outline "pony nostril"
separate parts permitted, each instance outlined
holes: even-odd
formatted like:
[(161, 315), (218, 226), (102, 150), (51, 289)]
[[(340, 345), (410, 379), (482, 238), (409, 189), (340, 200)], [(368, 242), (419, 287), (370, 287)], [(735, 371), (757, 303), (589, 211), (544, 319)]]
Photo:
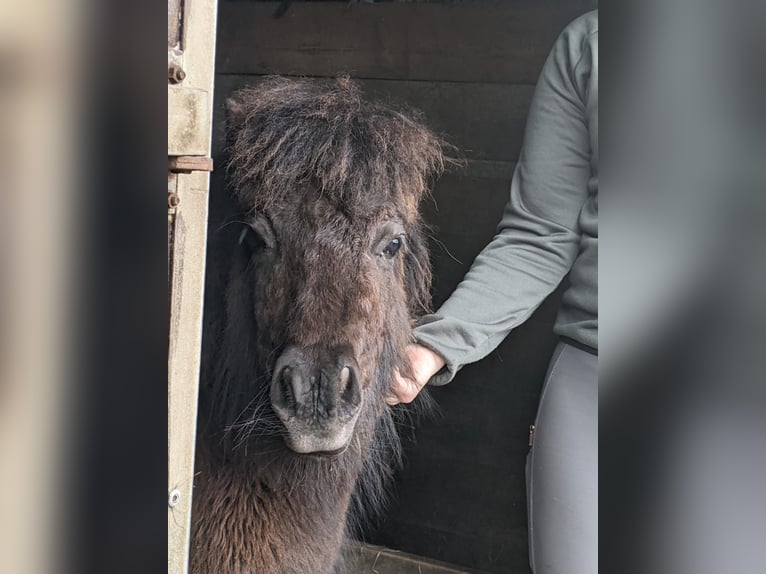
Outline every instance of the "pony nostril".
[(296, 399), (293, 387), (293, 382), (295, 375), (293, 371), (290, 367), (285, 367), (279, 375), (278, 396), (280, 406), (290, 409), (295, 409), (297, 405)]
[(358, 369), (353, 359), (342, 358), (337, 355), (329, 357), (321, 356), (313, 357), (307, 352), (299, 353), (291, 350), (278, 359), (273, 372), (270, 392), (271, 404), (274, 411), (284, 422), (294, 418), (317, 421), (321, 419), (325, 421), (340, 418), (346, 419), (357, 413), (362, 404), (362, 391), (359, 380)]
[(358, 405), (361, 401), (361, 397), (359, 383), (353, 371), (348, 366), (344, 366), (340, 373), (340, 383), (339, 387), (341, 395), (341, 398), (346, 404), (354, 406)]
[(340, 375), (340, 385), (341, 393), (344, 393), (346, 389), (350, 379), (350, 369), (346, 366), (341, 370)]

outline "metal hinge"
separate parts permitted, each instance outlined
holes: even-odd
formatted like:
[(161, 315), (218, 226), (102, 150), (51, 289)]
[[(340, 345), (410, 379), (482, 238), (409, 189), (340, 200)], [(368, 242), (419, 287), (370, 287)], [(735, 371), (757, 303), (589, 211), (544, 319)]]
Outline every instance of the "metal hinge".
[(212, 158), (201, 156), (168, 156), (168, 170), (172, 173), (183, 173), (187, 174), (195, 171), (208, 172), (213, 172), (213, 162)]
[(528, 446), (531, 447), (533, 446), (535, 430), (535, 425), (533, 424), (529, 426), (529, 435)]

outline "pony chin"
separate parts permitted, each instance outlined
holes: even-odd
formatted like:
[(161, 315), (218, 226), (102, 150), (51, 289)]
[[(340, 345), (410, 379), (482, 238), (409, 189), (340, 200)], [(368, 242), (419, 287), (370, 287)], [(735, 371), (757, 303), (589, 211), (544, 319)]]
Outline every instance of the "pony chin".
[(358, 412), (350, 421), (326, 426), (324, 428), (308, 423), (296, 418), (284, 422), (286, 432), (284, 438), (285, 443), (289, 449), (298, 454), (336, 455), (346, 451), (353, 437), (358, 416)]

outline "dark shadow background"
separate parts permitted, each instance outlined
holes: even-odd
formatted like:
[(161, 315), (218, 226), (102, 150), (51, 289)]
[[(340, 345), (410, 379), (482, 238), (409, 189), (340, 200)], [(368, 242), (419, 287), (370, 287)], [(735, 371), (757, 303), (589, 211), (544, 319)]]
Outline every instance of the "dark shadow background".
[[(221, 225), (222, 182), (223, 102), (233, 91), (267, 74), (329, 78), (345, 72), (358, 81), (367, 96), (421, 109), (428, 124), (460, 149), (467, 166), (447, 173), (437, 182), (432, 201), (424, 202), (425, 219), (434, 229), (431, 245), (434, 271), (433, 301), (436, 308), (450, 295), (476, 256), (493, 235), (507, 199), (513, 167), (520, 150), (527, 111), (537, 77), (555, 39), (568, 22), (597, 6), (594, 0), (518, 0), (474, 2), (260, 2), (221, 0), (219, 7), (213, 155), (218, 169), (211, 182), (210, 240)], [(438, 415), (402, 430), (405, 446), (405, 466), (399, 474), (389, 513), (367, 541), (491, 573), (528, 572), (527, 525), (524, 468), (528, 445), (528, 427), (533, 421), (547, 364), (556, 343), (552, 328), (561, 288), (489, 357), (462, 370), (451, 385), (431, 391), (439, 407)], [(213, 253), (208, 257), (208, 273), (216, 273)]]

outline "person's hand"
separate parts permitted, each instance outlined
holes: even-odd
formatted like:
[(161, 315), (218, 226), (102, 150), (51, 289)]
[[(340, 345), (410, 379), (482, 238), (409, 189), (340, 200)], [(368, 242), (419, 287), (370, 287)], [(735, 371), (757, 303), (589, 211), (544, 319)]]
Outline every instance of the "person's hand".
[(435, 352), (418, 344), (412, 344), (407, 347), (407, 354), (412, 367), (413, 378), (403, 376), (397, 368), (395, 372), (392, 390), (393, 395), (387, 397), (386, 402), (390, 405), (412, 402), (426, 384), (446, 363), (445, 359)]

